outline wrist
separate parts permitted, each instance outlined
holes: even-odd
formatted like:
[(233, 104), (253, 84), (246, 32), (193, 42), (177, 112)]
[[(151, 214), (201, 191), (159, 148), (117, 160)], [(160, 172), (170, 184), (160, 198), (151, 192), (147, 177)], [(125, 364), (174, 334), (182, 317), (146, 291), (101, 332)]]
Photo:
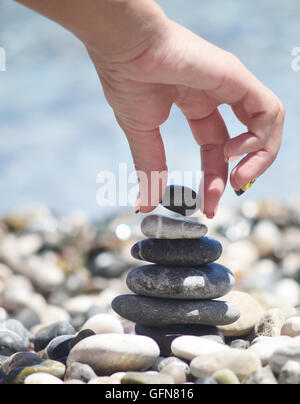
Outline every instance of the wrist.
[(165, 34), (169, 20), (158, 5), (153, 0), (101, 0), (103, 6), (107, 5), (105, 12), (105, 18), (96, 14), (92, 20), (87, 24), (79, 29), (73, 31), (83, 42), (88, 49), (99, 62), (107, 60), (121, 62), (131, 60), (138, 56), (145, 51)]

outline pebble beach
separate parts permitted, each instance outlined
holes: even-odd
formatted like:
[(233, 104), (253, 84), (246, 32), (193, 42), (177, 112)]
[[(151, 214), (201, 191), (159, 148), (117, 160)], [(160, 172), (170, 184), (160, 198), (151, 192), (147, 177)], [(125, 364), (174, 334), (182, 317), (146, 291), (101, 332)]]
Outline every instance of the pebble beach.
[[(206, 225), (209, 239), (215, 239), (216, 253), (219, 257), (207, 279), (206, 298), (214, 298), (219, 292), (216, 308), (224, 300), (240, 311), (238, 320), (226, 313), (224, 325), (201, 325), (201, 333), (198, 324), (172, 325), (172, 310), (168, 314), (168, 324), (155, 328), (126, 319), (128, 312), (122, 318), (111, 306), (121, 295), (136, 298), (129, 286), (137, 293), (143, 293), (135, 281), (138, 277), (143, 280), (143, 270), (136, 271), (135, 277), (128, 275), (134, 268), (141, 266), (141, 261), (131, 254), (133, 245), (146, 241), (141, 229), (143, 216), (124, 211), (93, 224), (83, 212), (76, 212), (68, 216), (58, 217), (44, 206), (36, 206), (13, 212), (0, 219), (0, 384), (232, 384), (300, 384), (300, 210), (298, 201), (283, 204), (272, 200), (259, 202), (247, 201), (238, 209), (222, 207), (214, 221), (206, 221), (196, 215), (191, 219), (199, 223), (195, 231), (203, 237)], [(230, 268), (230, 275), (223, 269), (223, 276), (217, 275), (223, 289), (217, 291), (213, 282), (216, 276), (215, 269)], [(162, 298), (169, 298), (168, 284), (161, 282), (159, 290)], [(165, 208), (158, 208), (158, 214), (166, 214)], [(183, 232), (192, 237), (188, 225)], [(219, 242), (224, 250), (221, 255), (218, 250)], [(177, 289), (178, 297), (187, 292)], [(151, 235), (152, 227), (148, 225), (146, 231)]]

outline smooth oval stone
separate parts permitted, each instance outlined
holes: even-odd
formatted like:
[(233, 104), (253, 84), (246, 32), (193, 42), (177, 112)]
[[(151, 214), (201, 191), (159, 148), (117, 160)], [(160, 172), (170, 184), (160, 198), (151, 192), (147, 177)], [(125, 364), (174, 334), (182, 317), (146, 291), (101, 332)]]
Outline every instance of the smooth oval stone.
[(46, 348), (46, 354), (49, 359), (57, 361), (64, 363), (66, 362), (66, 359), (70, 351), (70, 345), (74, 338), (74, 336), (70, 335), (66, 335), (64, 336), (60, 336), (55, 338), (50, 342)]
[(150, 265), (139, 267), (130, 272), (127, 278), (127, 285), (130, 290), (139, 295), (153, 297), (176, 299), (198, 299), (205, 300), (218, 298), (227, 294), (233, 287), (235, 283), (234, 275), (225, 267), (217, 264), (209, 264), (197, 268), (167, 267), (156, 265)]
[(55, 338), (59, 336), (68, 335), (75, 335), (76, 333), (72, 325), (67, 322), (59, 322), (43, 328), (38, 332), (35, 338), (34, 343), (35, 351), (38, 352), (46, 348), (49, 343)]
[(161, 215), (149, 215), (144, 218), (141, 224), (141, 230), (144, 235), (149, 238), (158, 239), (195, 239), (203, 237), (207, 234), (208, 230), (206, 225), (190, 220), (181, 218), (165, 216)]
[(200, 196), (196, 192), (191, 189), (187, 187), (174, 185), (169, 185), (171, 186), (167, 186), (163, 199), (161, 203), (165, 208), (171, 211), (179, 214), (183, 216), (190, 216), (201, 208), (201, 203)]
[(194, 325), (171, 325), (163, 327), (154, 327), (144, 326), (140, 324), (136, 324), (135, 331), (137, 335), (143, 335), (151, 338), (160, 346), (161, 355), (166, 357), (170, 356), (172, 352), (171, 347), (172, 342), (178, 337), (191, 335), (192, 336), (202, 336), (220, 343), (220, 344), (224, 343), (224, 338), (218, 328), (214, 326)]
[(61, 380), (58, 378), (49, 374), (43, 373), (38, 373), (29, 376), (26, 378), (24, 384), (27, 385), (61, 385), (63, 384), (62, 380)]
[(300, 336), (300, 317), (292, 317), (288, 319), (287, 319), (284, 324), (281, 331), (281, 335), (285, 336), (296, 337)]
[(125, 375), (121, 380), (121, 384), (145, 384), (149, 385), (154, 384), (174, 384), (174, 380), (171, 376), (159, 373), (147, 373), (133, 372), (129, 372), (125, 374)]
[(158, 345), (154, 341), (148, 337), (124, 334), (103, 334), (87, 338), (77, 344), (70, 353), (68, 359), (68, 366), (73, 362), (80, 362), (88, 365), (100, 376), (110, 375), (117, 372), (128, 371), (144, 371), (150, 369), (158, 358), (160, 353)]
[(200, 377), (210, 377), (216, 372), (223, 369), (228, 369), (232, 371), (237, 377), (242, 378), (247, 376), (261, 369), (261, 363), (259, 359), (255, 353), (243, 350), (234, 349), (230, 349), (222, 351), (209, 355), (203, 355), (199, 356), (192, 361), (190, 366), (193, 376), (197, 378)]
[(171, 346), (172, 352), (176, 357), (179, 357), (184, 359), (190, 361), (197, 357), (201, 355), (210, 355), (220, 351), (231, 349), (227, 346), (210, 340), (202, 337), (188, 336), (184, 336), (178, 338), (174, 340)]
[(211, 263), (219, 259), (222, 253), (222, 245), (216, 240), (206, 237), (198, 239), (186, 240), (145, 239), (135, 244), (132, 248), (131, 253), (133, 257), (139, 260), (146, 261), (162, 265), (181, 267), (191, 267)]
[(114, 316), (109, 314), (103, 313), (94, 316), (88, 320), (87, 321), (82, 327), (82, 330), (88, 329), (94, 331), (96, 335), (97, 334), (103, 334), (108, 333), (112, 334), (114, 333), (119, 334), (123, 334), (124, 330), (122, 325), (120, 321)]
[(131, 295), (123, 295), (114, 299), (112, 303), (112, 308), (121, 316), (129, 320), (143, 325), (156, 327), (174, 324), (191, 324), (214, 325), (223, 325), (230, 324), (238, 320), (240, 313), (237, 307), (229, 303), (219, 301), (209, 300), (198, 301), (194, 300), (170, 300)]

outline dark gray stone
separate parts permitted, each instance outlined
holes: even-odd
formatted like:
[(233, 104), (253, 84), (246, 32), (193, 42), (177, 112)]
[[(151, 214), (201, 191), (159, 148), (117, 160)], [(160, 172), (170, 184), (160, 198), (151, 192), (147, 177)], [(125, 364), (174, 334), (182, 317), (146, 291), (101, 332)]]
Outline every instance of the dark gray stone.
[(214, 340), (220, 343), (224, 343), (224, 338), (221, 332), (218, 328), (214, 326), (196, 325), (172, 325), (161, 327), (153, 327), (145, 326), (141, 324), (136, 324), (135, 331), (137, 335), (143, 335), (151, 338), (160, 346), (161, 356), (169, 357), (172, 354), (171, 347), (172, 342), (177, 338), (183, 336), (197, 336), (206, 337)]
[(157, 327), (174, 324), (191, 324), (214, 325), (218, 326), (231, 324), (237, 321), (240, 317), (240, 313), (237, 307), (230, 303), (220, 301), (208, 300), (197, 301), (195, 300), (178, 300), (176, 299), (170, 300), (131, 295), (124, 295), (116, 298), (112, 301), (112, 306), (116, 313), (129, 320), (144, 325)]
[(139, 295), (153, 297), (176, 299), (198, 299), (205, 300), (218, 298), (226, 295), (233, 287), (235, 283), (234, 275), (226, 268), (218, 264), (209, 264), (196, 268), (168, 267), (157, 265), (148, 265), (137, 268), (130, 272), (127, 278), (127, 285), (130, 290)]
[(75, 335), (76, 333), (72, 325), (67, 322), (58, 322), (60, 323), (53, 324), (40, 330), (37, 334), (35, 338), (34, 343), (35, 351), (38, 352), (46, 348), (49, 343), (55, 338), (59, 336), (66, 335)]
[(70, 335), (63, 335), (65, 336), (60, 336), (53, 339), (48, 345), (46, 349), (46, 353), (49, 359), (61, 362), (65, 364), (70, 351), (70, 345), (73, 340), (74, 340), (74, 336)]
[(195, 239), (203, 237), (207, 234), (208, 230), (206, 225), (190, 220), (182, 218), (172, 217), (160, 215), (147, 215), (143, 220), (141, 224), (141, 228), (142, 232), (145, 236), (149, 238), (160, 239)]
[(78, 343), (84, 339), (85, 339), (92, 336), (96, 335), (94, 331), (87, 329), (85, 329), (78, 333), (75, 338), (71, 341), (70, 340), (69, 347), (70, 352)]
[(197, 267), (201, 265), (211, 263), (219, 259), (222, 253), (222, 247), (219, 242), (211, 238), (205, 237), (199, 239), (183, 240), (150, 239), (142, 240), (134, 245), (131, 251), (132, 256), (137, 259), (163, 265), (181, 267)]
[(167, 186), (163, 199), (161, 203), (165, 208), (180, 215), (185, 216), (190, 216), (201, 208), (201, 203), (200, 196), (196, 192), (191, 189), (187, 187), (174, 185), (169, 185), (171, 186)]

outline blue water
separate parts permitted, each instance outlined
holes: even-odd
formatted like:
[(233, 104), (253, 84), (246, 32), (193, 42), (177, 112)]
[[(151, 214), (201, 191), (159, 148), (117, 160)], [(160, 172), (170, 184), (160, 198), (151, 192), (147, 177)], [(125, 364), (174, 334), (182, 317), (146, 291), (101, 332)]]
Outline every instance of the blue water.
[[(127, 162), (133, 168), (127, 142), (103, 96), (95, 71), (82, 44), (64, 29), (10, 0), (0, 0), (0, 47), (5, 48), (7, 56), (7, 71), (0, 74), (0, 213), (34, 202), (41, 202), (62, 213), (75, 209), (84, 209), (92, 216), (99, 216), (109, 211), (96, 205), (96, 175), (101, 170), (117, 170), (119, 162)], [(217, 45), (235, 53), (254, 73), (282, 99), (288, 111), (284, 140), (280, 155), (273, 167), (261, 178), (246, 198), (260, 198), (264, 197), (285, 198), (300, 194), (300, 159), (299, 116), (300, 72), (296, 73), (291, 68), (293, 48), (300, 47), (300, 0), (226, 0), (213, 0), (206, 2), (195, 0), (159, 0), (158, 2), (170, 17)], [(174, 107), (169, 122), (162, 127), (170, 170), (198, 170), (200, 165), (198, 149), (180, 112)], [(235, 136), (244, 130), (227, 108), (222, 108), (231, 136)], [(237, 198), (229, 187), (224, 198), (224, 203), (237, 203)]]

